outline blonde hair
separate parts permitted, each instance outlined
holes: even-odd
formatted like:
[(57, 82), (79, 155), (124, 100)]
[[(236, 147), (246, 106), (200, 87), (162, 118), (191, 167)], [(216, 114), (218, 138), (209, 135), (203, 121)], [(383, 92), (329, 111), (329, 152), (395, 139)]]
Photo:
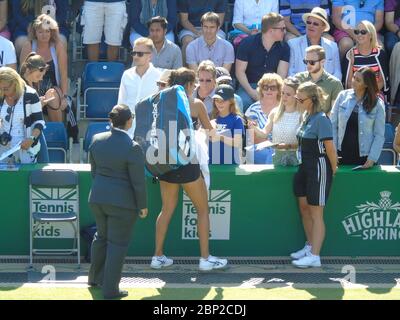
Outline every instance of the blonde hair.
[[(227, 101), (231, 102), (230, 103), (229, 108), (229, 112), (235, 115), (238, 115), (243, 118), (243, 117), (237, 104), (235, 98), (233, 98)], [(213, 107), (211, 113), (211, 119), (215, 119), (219, 116), (219, 112), (217, 108), (215, 103), (215, 99), (213, 99)]]
[[(293, 89), (295, 94), (300, 84), (299, 80), (293, 77), (288, 77), (283, 81), (283, 85), (286, 86), (287, 86)], [(278, 110), (275, 114), (273, 119), (273, 123), (274, 123), (278, 122), (280, 118), (281, 118), (285, 111), (286, 106), (283, 103), (281, 98), (280, 103), (278, 109)], [(297, 105), (297, 100), (295, 103), (295, 108), (296, 112), (298, 110)]]
[(374, 25), (370, 22), (366, 20), (362, 20), (359, 24), (359, 25), (362, 24), (367, 30), (371, 37), (370, 41), (371, 47), (372, 48), (381, 48), (381, 46), (379, 44), (376, 29)]
[[(18, 73), (13, 69), (9, 67), (0, 67), (0, 81), (4, 81), (8, 83), (16, 85), (15, 86), (15, 90), (17, 98), (21, 97), (23, 95), (25, 88), (25, 83), (24, 81)], [(4, 100), (4, 94), (3, 90), (0, 89), (0, 98)]]
[(284, 20), (284, 17), (281, 15), (277, 13), (273, 12), (267, 14), (262, 17), (261, 28), (261, 32), (264, 33), (265, 33), (276, 25), (280, 22)]
[(36, 33), (39, 28), (45, 29), (49, 29), (50, 31), (50, 42), (55, 44), (58, 43), (59, 39), (59, 28), (57, 23), (53, 18), (48, 15), (44, 14), (41, 14), (33, 21), (29, 27), (28, 32), (28, 38), (31, 40), (37, 40), (37, 36)]
[(306, 96), (312, 100), (312, 110), (311, 114), (317, 113), (322, 111), (322, 109), (325, 103), (326, 97), (323, 90), (317, 85), (310, 81), (306, 81), (308, 82), (302, 83), (298, 88), (296, 93), (301, 92), (305, 94)]
[(142, 37), (135, 40), (134, 45), (135, 46), (143, 45), (147, 46), (147, 47), (151, 52), (155, 49), (153, 41), (150, 38)]
[(318, 55), (318, 59), (322, 60), (326, 59), (326, 56), (325, 51), (323, 47), (318, 45), (313, 45), (306, 48), (306, 53), (314, 52)]
[(212, 76), (215, 81), (217, 72), (215, 65), (211, 60), (203, 60), (199, 65), (197, 71), (197, 77), (201, 71), (205, 72), (209, 72)]
[(275, 73), (265, 73), (262, 77), (258, 82), (257, 85), (257, 89), (256, 89), (259, 95), (260, 99), (263, 98), (263, 94), (261, 88), (263, 86), (270, 83), (275, 81), (278, 88), (278, 93), (277, 98), (278, 102), (281, 98), (282, 93), (283, 81), (281, 76)]

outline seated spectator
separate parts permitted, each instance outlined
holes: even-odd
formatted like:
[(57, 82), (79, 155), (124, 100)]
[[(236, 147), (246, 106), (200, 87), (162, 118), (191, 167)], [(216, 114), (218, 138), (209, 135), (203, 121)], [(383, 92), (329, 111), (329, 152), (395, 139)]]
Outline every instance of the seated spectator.
[(343, 86), (340, 80), (333, 76), (324, 69), (324, 67), (326, 60), (325, 51), (323, 47), (317, 45), (313, 45), (306, 49), (306, 55), (304, 61), (305, 66), (306, 64), (307, 71), (301, 72), (296, 74), (295, 77), (302, 83), (310, 81), (316, 84), (324, 91), (327, 96), (325, 100), (321, 102), (321, 106), (323, 111), (328, 114), (332, 107), (338, 94), (343, 90)]
[(341, 67), (338, 48), (335, 42), (322, 37), (323, 32), (329, 31), (330, 29), (328, 18), (324, 9), (316, 7), (309, 13), (303, 14), (303, 20), (306, 24), (306, 34), (302, 36), (289, 40), (288, 44), (290, 48), (290, 58), (289, 75), (292, 76), (295, 74), (306, 70), (306, 66), (303, 62), (305, 57), (306, 47), (313, 45), (321, 45), (324, 49), (326, 58), (325, 59), (325, 65), (326, 71), (340, 80), (342, 79)]
[[(61, 95), (61, 103), (59, 107), (61, 110), (65, 110), (68, 105), (67, 95), (68, 93), (68, 78), (67, 53), (65, 48), (59, 38), (59, 31), (57, 22), (47, 15), (43, 14), (34, 20), (32, 24), (29, 28), (28, 40), (24, 44), (21, 52), (20, 63), (24, 62), (29, 54), (33, 51), (42, 56), (48, 66), (47, 70), (43, 77), (43, 79), (40, 83), (38, 93), (43, 96), (51, 88), (59, 87), (60, 90), (55, 89)], [(53, 113), (49, 108), (49, 117), (54, 121), (63, 122), (63, 113), (58, 110)]]
[(127, 13), (125, 1), (115, 0), (105, 0), (101, 2), (94, 0), (85, 0), (81, 19), (81, 23), (83, 26), (83, 44), (87, 45), (88, 57), (89, 61), (98, 61), (100, 52), (100, 45), (103, 32), (104, 30), (105, 42), (107, 45), (107, 59), (110, 61), (114, 61), (118, 59), (119, 49), (122, 43), (124, 29), (127, 23)]
[(173, 43), (175, 42), (174, 31), (177, 21), (177, 5), (176, 0), (132, 0), (130, 6), (130, 23), (131, 27), (130, 42), (132, 46), (135, 40), (141, 37), (152, 37), (149, 35), (148, 22), (155, 17), (163, 17), (168, 21), (168, 25), (166, 29), (166, 39)]
[(240, 84), (237, 94), (242, 98), (245, 112), (251, 103), (258, 99), (257, 88), (257, 83), (265, 73), (278, 73), (282, 78), (286, 78), (288, 73), (290, 53), (289, 46), (283, 40), (286, 28), (284, 20), (281, 15), (274, 13), (269, 13), (262, 18), (262, 29), (261, 34), (252, 35), (243, 40), (239, 46), (236, 59), (236, 77)]
[(389, 72), (390, 74), (390, 103), (393, 105), (399, 105), (400, 107), (400, 72), (398, 72), (400, 69), (400, 42), (395, 45), (395, 46), (392, 52), (392, 54), (390, 60), (390, 68)]
[(165, 69), (161, 74), (159, 80), (157, 81), (158, 91), (160, 91), (168, 87), (169, 79), (173, 70)]
[[(227, 84), (233, 87), (233, 80), (228, 70), (223, 67), (216, 67), (216, 85), (218, 86), (222, 84)], [(241, 113), (243, 113), (243, 103), (241, 97), (235, 93), (235, 100), (238, 107)]]
[[(394, 141), (393, 143), (393, 147), (395, 151), (399, 154), (400, 154), (400, 123), (399, 123), (396, 128)], [(399, 161), (400, 163), (400, 160)]]
[(301, 114), (298, 110), (295, 97), (297, 89), (300, 83), (297, 79), (290, 77), (283, 81), (282, 97), (279, 106), (273, 109), (270, 113), (266, 124), (263, 130), (259, 129), (252, 121), (249, 121), (249, 128), (254, 129), (257, 136), (263, 138), (268, 137), (271, 132), (272, 134), (272, 142), (278, 145), (274, 145), (274, 153), (272, 157), (272, 162), (274, 165), (293, 166), (299, 163), (296, 153), (298, 144), (296, 134), (301, 122)]
[(342, 91), (337, 98), (333, 107), (332, 112), (331, 119), (333, 131), (333, 141), (340, 157), (341, 155), (340, 164), (345, 165), (362, 165), (365, 169), (373, 166), (379, 159), (385, 138), (385, 113), (384, 102), (378, 97), (379, 91), (374, 70), (367, 67), (359, 68), (354, 74), (352, 89)]
[[(194, 1), (190, 0), (178, 0), (178, 8), (180, 25), (184, 28), (179, 33), (178, 37), (179, 41), (182, 45), (183, 60), (186, 61), (185, 55), (186, 53), (186, 48), (189, 43), (198, 37), (202, 35), (201, 18), (206, 12), (213, 12), (217, 13), (220, 19), (220, 25), (224, 24), (225, 13), (227, 9), (227, 0), (198, 0)], [(225, 39), (225, 33), (219, 28), (218, 35), (220, 38)]]
[[(124, 104), (128, 106), (133, 114), (135, 114), (135, 106), (140, 100), (153, 94), (158, 92), (157, 82), (160, 78), (161, 72), (151, 64), (152, 57), (152, 53), (154, 50), (154, 46), (152, 40), (148, 38), (140, 38), (135, 41), (132, 54), (134, 66), (124, 72), (121, 81), (118, 98), (118, 104)], [(129, 133), (132, 137), (136, 126), (135, 118)]]
[(357, 40), (357, 36), (353, 33), (361, 21), (366, 20), (374, 24), (376, 31), (378, 32), (382, 29), (384, 21), (384, 0), (332, 0), (332, 21), (336, 29), (333, 34), (335, 40), (339, 47), (340, 57), (343, 58), (349, 49), (352, 48)]
[[(264, 130), (271, 112), (274, 108), (278, 107), (280, 103), (282, 95), (283, 79), (277, 74), (271, 73), (267, 73), (259, 80), (257, 90), (259, 96), (259, 100), (250, 106), (244, 114), (250, 128), (255, 126), (262, 130)], [(253, 134), (250, 130), (250, 134), (246, 140), (246, 145), (248, 146), (247, 163), (262, 164), (272, 164), (272, 158), (273, 150), (269, 147), (256, 150), (256, 144), (267, 141), (267, 136), (265, 135), (261, 137)], [(250, 146), (254, 146), (251, 149)]]
[(21, 76), (29, 86), (35, 89), (39, 95), (39, 96), (43, 109), (44, 107), (48, 116), (48, 120), (52, 122), (57, 122), (62, 121), (63, 118), (61, 105), (62, 99), (62, 95), (59, 88), (51, 88), (44, 92), (41, 90), (40, 85), (47, 70), (48, 66), (42, 57), (34, 52), (31, 52), (27, 57), (21, 65), (20, 70), (20, 74)]
[[(303, 18), (303, 14), (311, 12), (312, 8), (319, 7), (326, 11), (325, 17), (330, 15), (328, 0), (280, 0), (280, 13), (284, 18), (287, 31), (285, 38), (286, 42), (287, 41), (293, 38), (298, 37), (306, 33), (306, 26)], [(329, 39), (333, 38), (328, 34), (323, 35)]]
[(241, 152), (243, 143), (244, 127), (243, 120), (236, 104), (234, 97), (234, 89), (228, 85), (221, 85), (217, 87), (213, 96), (213, 108), (211, 116), (211, 124), (216, 130), (216, 134), (212, 136), (209, 145), (209, 164), (239, 164), (242, 162), (241, 157)]
[(55, 20), (56, 20), (59, 27), (60, 34), (59, 38), (66, 49), (69, 35), (69, 28), (67, 22), (67, 14), (69, 6), (68, 1), (62, 0), (49, 1), (41, 0), (11, 0), (10, 3), (12, 11), (9, 24), (10, 31), (14, 40), (17, 55), (19, 56), (23, 46), (27, 39), (28, 28), (32, 21), (38, 16), (42, 14), (48, 14)]
[(152, 61), (153, 65), (157, 68), (166, 69), (177, 69), (182, 67), (182, 54), (180, 48), (166, 37), (168, 24), (167, 20), (163, 17), (158, 16), (150, 19), (148, 23), (149, 37), (153, 42), (155, 49), (152, 55)]
[(202, 62), (201, 62), (198, 68), (197, 73), (197, 77), (199, 84), (195, 89), (193, 93), (193, 97), (198, 99), (202, 101), (206, 107), (208, 114), (210, 115), (213, 108), (213, 96), (215, 92), (216, 84), (216, 69), (214, 63), (211, 61), (207, 60)]
[(385, 0), (385, 26), (387, 30), (385, 34), (385, 47), (388, 53), (389, 58), (396, 43), (400, 41), (400, 0)]
[(243, 38), (261, 32), (261, 21), (263, 16), (271, 12), (279, 13), (279, 0), (236, 0), (234, 3), (234, 9), (232, 25), (235, 29), (228, 33), (230, 40), (237, 46)]
[(218, 67), (225, 67), (229, 72), (235, 59), (233, 47), (231, 43), (218, 37), (217, 35), (220, 25), (219, 16), (213, 12), (208, 12), (202, 16), (201, 20), (202, 32), (202, 36), (189, 43), (186, 49), (186, 62), (189, 68), (196, 71), (201, 61), (210, 60)]
[(8, 17), (8, 0), (0, 0), (0, 36), (1, 36), (7, 39), (10, 39), (11, 35), (7, 27)]
[(368, 21), (364, 20), (358, 24), (357, 29), (353, 30), (356, 37), (356, 46), (352, 48), (347, 52), (344, 64), (346, 78), (345, 80), (346, 88), (352, 88), (353, 80), (353, 74), (359, 69), (364, 66), (369, 66), (376, 74), (379, 90), (380, 90), (386, 93), (389, 87), (387, 57), (385, 52), (377, 40), (377, 34), (374, 25)]
[(5, 66), (12, 68), (16, 70), (17, 64), (16, 54), (14, 46), (12, 42), (5, 38), (1, 36), (0, 37), (0, 67)]

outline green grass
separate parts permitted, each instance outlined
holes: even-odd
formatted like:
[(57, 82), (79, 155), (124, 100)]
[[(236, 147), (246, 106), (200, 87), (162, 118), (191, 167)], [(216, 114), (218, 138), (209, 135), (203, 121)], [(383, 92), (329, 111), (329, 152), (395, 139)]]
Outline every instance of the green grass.
[[(254, 300), (305, 300), (322, 299), (345, 300), (385, 300), (400, 299), (400, 289), (396, 288), (380, 289), (342, 289), (338, 288), (332, 289), (328, 288), (314, 289), (280, 288), (267, 289), (263, 288), (217, 288), (213, 287), (209, 289), (193, 288), (164, 288), (160, 289), (142, 288), (128, 288), (129, 296), (124, 299), (141, 300), (211, 300), (232, 299), (245, 300), (249, 299)], [(83, 300), (102, 299), (101, 291), (99, 289), (75, 288), (56, 288), (46, 287), (42, 288), (22, 287), (10, 287), (6, 288), (0, 288), (0, 300)]]

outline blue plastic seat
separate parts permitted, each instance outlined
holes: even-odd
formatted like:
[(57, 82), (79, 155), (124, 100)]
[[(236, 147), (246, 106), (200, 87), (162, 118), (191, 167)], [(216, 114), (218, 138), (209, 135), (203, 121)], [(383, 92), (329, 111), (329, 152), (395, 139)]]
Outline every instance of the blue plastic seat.
[(60, 122), (47, 122), (46, 127), (43, 131), (47, 144), (48, 151), (49, 157), (49, 163), (65, 163), (67, 160), (67, 152), (69, 148), (68, 141), (67, 133), (64, 124)]

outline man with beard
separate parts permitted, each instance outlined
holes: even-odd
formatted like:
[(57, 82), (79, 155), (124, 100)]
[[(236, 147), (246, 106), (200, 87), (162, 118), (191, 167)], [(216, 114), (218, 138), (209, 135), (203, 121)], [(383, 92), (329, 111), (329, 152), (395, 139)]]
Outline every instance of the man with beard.
[(309, 81), (313, 82), (320, 87), (324, 91), (326, 96), (326, 100), (322, 108), (325, 113), (329, 114), (330, 111), (338, 95), (343, 89), (342, 83), (335, 77), (330, 74), (324, 69), (324, 65), (326, 60), (325, 51), (321, 46), (315, 45), (307, 48), (306, 53), (305, 59), (303, 61), (307, 68), (307, 71), (298, 73), (295, 76), (301, 83)]
[(322, 8), (316, 7), (309, 13), (303, 14), (303, 20), (306, 26), (306, 34), (302, 36), (289, 40), (288, 43), (290, 51), (289, 76), (293, 76), (299, 72), (305, 71), (306, 67), (303, 63), (306, 48), (312, 45), (318, 45), (324, 48), (326, 55), (326, 62), (325, 67), (327, 72), (331, 74), (341, 81), (342, 75), (339, 56), (339, 51), (336, 43), (326, 38), (326, 34), (330, 29), (326, 11)]

